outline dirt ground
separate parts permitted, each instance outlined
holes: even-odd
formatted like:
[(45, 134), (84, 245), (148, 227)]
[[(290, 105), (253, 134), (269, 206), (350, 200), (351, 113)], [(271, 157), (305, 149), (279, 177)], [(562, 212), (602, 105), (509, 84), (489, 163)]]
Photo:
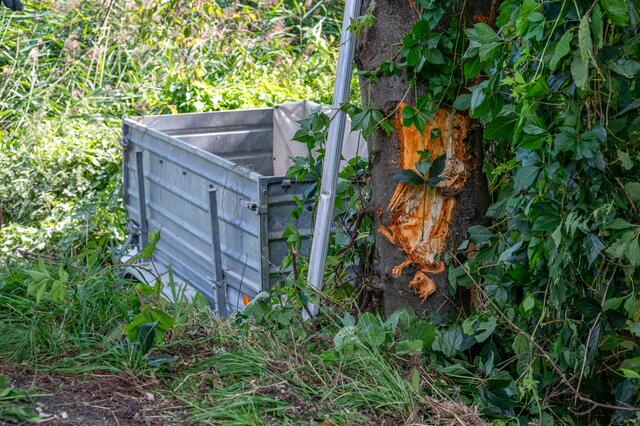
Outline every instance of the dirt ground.
[[(14, 386), (29, 391), (33, 398), (30, 407), (44, 415), (44, 424), (59, 425), (123, 426), (136, 425), (176, 425), (185, 424), (185, 414), (183, 408), (177, 403), (164, 397), (155, 391), (158, 383), (154, 381), (143, 383), (134, 377), (104, 373), (96, 373), (83, 377), (47, 374), (28, 371), (18, 366), (0, 365), (0, 374), (5, 374), (12, 378)], [(14, 425), (0, 420), (0, 425)]]

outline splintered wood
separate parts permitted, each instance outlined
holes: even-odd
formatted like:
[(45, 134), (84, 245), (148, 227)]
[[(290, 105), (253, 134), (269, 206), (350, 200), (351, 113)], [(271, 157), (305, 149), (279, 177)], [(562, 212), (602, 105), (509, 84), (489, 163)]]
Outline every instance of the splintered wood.
[(379, 228), (379, 232), (407, 254), (407, 259), (392, 270), (393, 277), (399, 277), (404, 269), (410, 265), (414, 265), (419, 269), (410, 283), (411, 288), (424, 300), (437, 289), (432, 276), (445, 273), (444, 253), (449, 234), (449, 230), (456, 207), (457, 201), (453, 194), (465, 185), (468, 173), (466, 162), (467, 157), (465, 142), (470, 124), (468, 117), (444, 108), (438, 109), (433, 121), (428, 123), (423, 135), (415, 127), (403, 127), (402, 111), (406, 104), (400, 104), (395, 119), (395, 123), (399, 138), (399, 157), (401, 169), (414, 169), (420, 157), (419, 150), (430, 151), (432, 160), (446, 154), (445, 168), (441, 176), (443, 180), (433, 189), (426, 185), (398, 184), (387, 208), (390, 212), (388, 224)]

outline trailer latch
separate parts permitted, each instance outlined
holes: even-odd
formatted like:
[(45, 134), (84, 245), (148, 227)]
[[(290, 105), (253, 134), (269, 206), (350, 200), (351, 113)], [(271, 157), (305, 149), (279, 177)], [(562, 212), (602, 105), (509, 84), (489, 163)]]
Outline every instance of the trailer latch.
[(248, 200), (240, 200), (241, 205), (245, 206), (246, 207), (250, 210), (257, 214), (262, 213), (266, 213), (267, 209), (267, 207), (260, 207), (259, 204), (254, 201)]

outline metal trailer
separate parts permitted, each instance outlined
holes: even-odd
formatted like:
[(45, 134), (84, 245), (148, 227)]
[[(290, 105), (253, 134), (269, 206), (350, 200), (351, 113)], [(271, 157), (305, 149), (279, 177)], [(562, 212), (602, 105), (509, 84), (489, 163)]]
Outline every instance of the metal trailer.
[(150, 232), (160, 230), (161, 237), (153, 253), (152, 265), (138, 264), (128, 270), (156, 277), (171, 269), (177, 281), (187, 284), (204, 295), (221, 316), (239, 309), (259, 292), (268, 290), (282, 275), (281, 262), (289, 250), (283, 232), (292, 223), (303, 236), (303, 251), (308, 252), (311, 218), (308, 206), (296, 221), (292, 222), (291, 213), (296, 206), (294, 197), (303, 198), (309, 183), (299, 183), (282, 176), (274, 176), (273, 109), (248, 110), (153, 116), (123, 119), (123, 197), (129, 219), (130, 247), (123, 259), (130, 258), (148, 244)]

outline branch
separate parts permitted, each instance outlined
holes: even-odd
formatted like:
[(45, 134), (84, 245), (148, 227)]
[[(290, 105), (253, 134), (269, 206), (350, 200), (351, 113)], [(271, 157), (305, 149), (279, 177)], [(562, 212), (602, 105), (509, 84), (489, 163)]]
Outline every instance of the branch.
[(633, 412), (640, 411), (640, 407), (636, 407), (628, 405), (613, 405), (596, 401), (582, 394), (568, 379), (557, 364), (545, 349), (529, 334), (519, 327), (504, 314), (491, 298), (489, 298), (482, 288), (464, 265), (459, 260), (458, 262), (474, 283), (476, 288), (486, 299), (493, 307), (494, 309), (515, 332), (525, 337), (549, 363), (551, 367), (559, 377), (562, 382), (572, 391), (577, 399), (597, 407), (609, 409)]

